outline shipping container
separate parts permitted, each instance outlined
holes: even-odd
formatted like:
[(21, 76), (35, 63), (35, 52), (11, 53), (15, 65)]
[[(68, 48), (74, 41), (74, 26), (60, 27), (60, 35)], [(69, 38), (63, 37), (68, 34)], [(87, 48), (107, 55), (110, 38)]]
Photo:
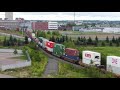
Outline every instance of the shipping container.
[(66, 59), (70, 61), (79, 61), (79, 59), (80, 61), (79, 56), (73, 56), (65, 54), (64, 56), (63, 54), (64, 59)]
[(28, 42), (31, 42), (31, 38), (28, 38)]
[(65, 54), (65, 46), (64, 45), (55, 43), (54, 45), (53, 52), (54, 55), (60, 57)]
[(50, 52), (53, 52), (53, 50), (55, 42), (50, 41), (46, 41), (46, 50)]
[(46, 46), (46, 41), (50, 41), (49, 40), (44, 38), (41, 40), (43, 40), (42, 44), (42, 48), (44, 48), (45, 50)]
[(107, 70), (108, 71), (112, 72), (116, 74), (120, 74), (120, 57), (116, 56), (107, 56), (107, 64), (106, 62), (107, 66), (106, 68)]
[(39, 46), (40, 42), (38, 38), (35, 38), (34, 40)]
[(38, 38), (40, 42), (40, 46), (42, 47), (42, 45), (43, 39), (42, 41), (43, 37), (40, 37)]
[(32, 33), (32, 37), (35, 37), (35, 33)]
[(66, 47), (65, 52), (66, 54), (72, 56), (79, 56), (79, 51), (77, 49), (67, 48)]
[(82, 62), (86, 64), (99, 65), (101, 64), (101, 54), (97, 52), (89, 51), (83, 51), (82, 56)]

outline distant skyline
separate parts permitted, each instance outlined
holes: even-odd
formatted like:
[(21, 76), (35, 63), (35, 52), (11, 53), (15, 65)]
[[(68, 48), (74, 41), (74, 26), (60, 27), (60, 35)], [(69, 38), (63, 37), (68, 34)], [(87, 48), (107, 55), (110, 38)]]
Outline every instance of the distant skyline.
[[(15, 21), (15, 18), (24, 18), (26, 20), (74, 20), (74, 12), (13, 12), (13, 16), (14, 14), (13, 18)], [(115, 20), (119, 21), (118, 20), (120, 21), (120, 12), (75, 12), (75, 20)], [(5, 12), (0, 12), (0, 18), (3, 18), (4, 20), (5, 16)]]

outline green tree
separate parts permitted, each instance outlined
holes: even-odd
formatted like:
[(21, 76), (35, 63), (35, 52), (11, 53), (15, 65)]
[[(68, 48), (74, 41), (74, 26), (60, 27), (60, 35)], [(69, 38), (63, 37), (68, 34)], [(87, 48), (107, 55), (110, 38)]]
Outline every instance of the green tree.
[(103, 41), (102, 40), (101, 46), (105, 46), (105, 42)]
[(119, 42), (117, 37), (115, 40), (115, 43)]
[(79, 42), (81, 40), (79, 36), (78, 39)]
[(9, 40), (9, 41), (13, 41), (13, 38), (11, 34)]
[(8, 39), (6, 42), (6, 46), (11, 46), (10, 41)]
[(84, 42), (86, 42), (86, 38), (84, 36), (83, 41)]
[(70, 41), (72, 41), (71, 36), (69, 40)]
[(46, 38), (46, 34), (47, 33), (43, 32), (43, 37)]
[(95, 23), (93, 23), (92, 22), (91, 27), (96, 27)]
[(109, 46), (113, 46), (112, 41), (110, 41)]
[(88, 43), (91, 44), (92, 44), (92, 40), (90, 36), (88, 39)]
[(60, 38), (56, 37), (55, 42), (58, 43), (59, 43), (58, 39)]
[(64, 43), (65, 39), (65, 36), (62, 36), (62, 40)]
[(18, 46), (21, 46), (21, 41), (22, 40), (18, 39)]
[(119, 45), (119, 42), (116, 42), (116, 46), (119, 47), (120, 43)]
[(13, 41), (14, 45), (17, 45), (17, 39), (15, 38), (13, 38)]
[(106, 40), (106, 42), (109, 43), (109, 39), (107, 35)]
[(51, 38), (50, 36), (49, 41), (52, 41), (52, 37)]
[(118, 37), (118, 41), (120, 42), (120, 37)]
[(68, 47), (71, 48), (76, 48), (75, 44), (73, 43), (75, 42), (69, 42), (71, 41), (66, 42), (66, 41), (63, 43), (67, 49)]
[(66, 34), (66, 40), (68, 43), (68, 36)]
[(11, 34), (9, 40), (9, 45), (12, 46), (14, 46), (14, 42), (13, 39), (14, 39)]
[(88, 28), (88, 25), (86, 24), (83, 25), (85, 26), (83, 27)]
[(98, 37), (96, 35), (95, 40), (97, 43), (98, 41)]
[(3, 46), (6, 46), (6, 41), (7, 43), (6, 37), (6, 35), (3, 42)]
[(52, 41), (55, 42), (55, 38), (56, 37), (52, 36)]
[(28, 38), (29, 37), (25, 36), (25, 44), (28, 44)]
[(113, 35), (112, 42), (115, 43), (115, 39)]
[(50, 34), (50, 31), (48, 31), (47, 34)]
[(96, 48), (98, 46), (98, 42), (95, 41), (94, 44)]

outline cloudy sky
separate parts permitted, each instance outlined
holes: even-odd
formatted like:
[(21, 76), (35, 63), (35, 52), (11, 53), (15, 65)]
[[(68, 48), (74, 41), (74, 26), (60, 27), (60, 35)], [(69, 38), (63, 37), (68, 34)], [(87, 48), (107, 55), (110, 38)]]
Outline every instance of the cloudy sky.
[[(12, 13), (14, 14), (13, 18), (15, 19), (16, 18), (20, 18), (18, 17), (23, 18), (26, 20), (74, 20), (74, 12), (16, 12)], [(75, 12), (75, 20), (120, 20), (120, 12)], [(5, 12), (0, 12), (0, 18), (5, 18)]]

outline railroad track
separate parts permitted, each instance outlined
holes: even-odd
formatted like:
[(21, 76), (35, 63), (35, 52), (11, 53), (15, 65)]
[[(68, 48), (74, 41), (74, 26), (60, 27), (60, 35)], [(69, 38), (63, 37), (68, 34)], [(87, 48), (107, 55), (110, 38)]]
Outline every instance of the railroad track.
[(70, 62), (64, 60), (54, 56), (48, 53), (41, 48), (39, 46), (39, 51), (40, 49), (43, 53), (44, 51), (44, 55), (45, 53), (48, 57), (58, 61), (62, 62), (73, 65), (74, 67), (81, 68), (85, 68), (81, 66)]
[[(49, 58), (62, 62), (72, 65), (75, 67), (80, 68), (88, 68), (92, 66), (90, 65), (83, 65), (79, 64), (79, 65), (72, 63), (68, 61), (66, 61), (57, 57), (50, 54), (44, 50), (40, 47), (38, 46), (38, 49), (42, 51), (42, 53), (43, 51), (45, 55), (46, 54)], [(98, 68), (101, 72), (105, 74), (105, 73), (109, 72), (107, 71), (106, 70), (101, 68), (101, 69)], [(113, 74), (116, 78), (120, 78), (120, 75), (114, 74)], [(34, 41), (37, 45), (38, 45), (38, 44)], [(27, 34), (27, 36), (28, 36), (28, 35)]]

